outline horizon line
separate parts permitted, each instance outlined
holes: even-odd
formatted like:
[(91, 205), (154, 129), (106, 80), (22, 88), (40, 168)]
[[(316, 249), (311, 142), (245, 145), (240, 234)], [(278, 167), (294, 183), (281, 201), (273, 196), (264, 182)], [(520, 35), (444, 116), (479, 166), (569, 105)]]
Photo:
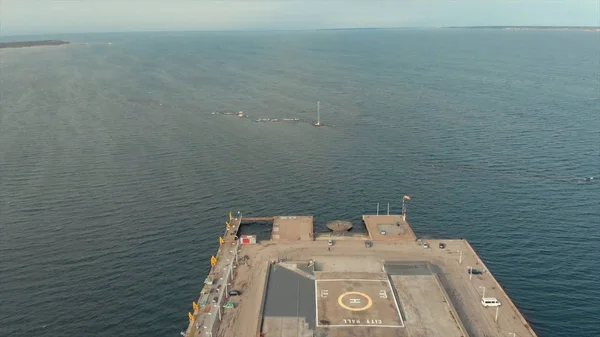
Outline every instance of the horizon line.
[(446, 29), (469, 28), (546, 28), (596, 29), (600, 29), (600, 26), (586, 26), (544, 25), (479, 25), (475, 26), (404, 26), (384, 27), (350, 27), (318, 28), (262, 29), (213, 29), (191, 30), (184, 29), (164, 30), (140, 30), (118, 31), (95, 31), (73, 32), (41, 33), (32, 33), (5, 35), (0, 34), (0, 38), (5, 37), (34, 36), (72, 35), (93, 34), (116, 34), (139, 33), (205, 33), (228, 32), (286, 32), (291, 31), (295, 32), (310, 31), (354, 30), (383, 30), (406, 29)]

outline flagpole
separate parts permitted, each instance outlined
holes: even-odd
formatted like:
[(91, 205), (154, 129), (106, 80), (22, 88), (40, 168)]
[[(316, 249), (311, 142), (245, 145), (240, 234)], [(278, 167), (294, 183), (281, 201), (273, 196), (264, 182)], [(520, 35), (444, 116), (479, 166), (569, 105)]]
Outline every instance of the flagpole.
[(403, 198), (402, 201), (402, 212), (403, 220), (405, 220), (406, 209), (405, 198)]
[(407, 212), (406, 205), (406, 200), (411, 200), (410, 196), (406, 195), (405, 194), (402, 200), (402, 217), (405, 222), (406, 220), (406, 210)]

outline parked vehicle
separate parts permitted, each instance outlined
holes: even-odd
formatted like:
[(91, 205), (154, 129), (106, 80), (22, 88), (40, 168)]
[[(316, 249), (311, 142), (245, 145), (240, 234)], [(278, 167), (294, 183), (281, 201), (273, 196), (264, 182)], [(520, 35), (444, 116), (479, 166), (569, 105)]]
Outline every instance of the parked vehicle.
[(241, 295), (241, 291), (237, 290), (233, 290), (229, 291), (228, 295), (231, 296), (237, 296)]
[(439, 246), (440, 249), (444, 249), (446, 246), (446, 244), (441, 242), (440, 241)]
[(483, 297), (481, 301), (482, 305), (486, 307), (494, 307), (502, 305), (500, 304), (502, 303), (495, 298), (493, 297)]

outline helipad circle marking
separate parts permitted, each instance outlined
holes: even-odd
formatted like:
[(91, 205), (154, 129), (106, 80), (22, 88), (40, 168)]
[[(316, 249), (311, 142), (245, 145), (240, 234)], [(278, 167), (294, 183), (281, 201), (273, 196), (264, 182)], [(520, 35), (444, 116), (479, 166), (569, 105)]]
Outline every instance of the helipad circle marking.
[[(350, 311), (363, 311), (368, 309), (372, 306), (373, 302), (371, 298), (367, 295), (361, 292), (345, 292), (338, 297), (338, 304), (343, 308)], [(344, 297), (350, 295), (358, 295), (363, 297), (367, 299), (368, 303), (364, 306), (359, 308), (353, 308), (346, 305), (342, 301)]]

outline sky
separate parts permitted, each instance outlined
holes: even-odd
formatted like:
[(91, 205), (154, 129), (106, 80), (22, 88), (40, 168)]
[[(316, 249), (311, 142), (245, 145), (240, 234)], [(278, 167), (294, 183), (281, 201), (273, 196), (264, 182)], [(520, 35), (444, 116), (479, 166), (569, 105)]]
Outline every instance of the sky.
[(248, 30), (273, 30), (376, 27), (424, 27), (498, 25), (600, 26), (600, 0), (389, 0), (166, 0), (0, 0), (0, 36), (70, 33), (148, 31)]

